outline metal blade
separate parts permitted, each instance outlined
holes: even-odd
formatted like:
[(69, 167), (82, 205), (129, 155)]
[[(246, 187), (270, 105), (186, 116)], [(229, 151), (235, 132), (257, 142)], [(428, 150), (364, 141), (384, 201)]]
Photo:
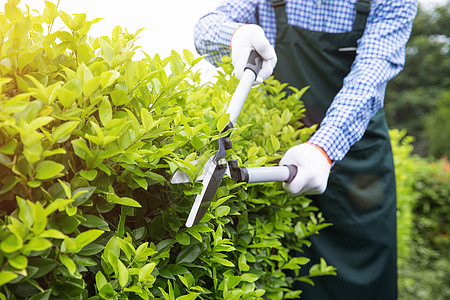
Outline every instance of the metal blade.
[[(189, 175), (180, 169), (176, 170), (172, 177), (170, 182), (173, 184), (187, 183), (191, 182), (190, 181)], [(215, 157), (213, 154), (208, 160), (205, 164), (202, 174), (197, 178), (196, 177), (195, 181), (203, 181), (207, 172)], [(228, 168), (226, 168), (225, 174), (229, 176), (231, 176)], [(198, 160), (195, 160), (190, 162), (195, 165), (198, 163)]]
[(224, 175), (227, 168), (222, 168), (214, 162), (207, 171), (207, 172), (203, 181), (204, 188), (200, 194), (196, 196), (195, 200), (190, 212), (186, 223), (186, 227), (190, 227), (197, 223), (202, 219), (209, 207), (220, 185)]

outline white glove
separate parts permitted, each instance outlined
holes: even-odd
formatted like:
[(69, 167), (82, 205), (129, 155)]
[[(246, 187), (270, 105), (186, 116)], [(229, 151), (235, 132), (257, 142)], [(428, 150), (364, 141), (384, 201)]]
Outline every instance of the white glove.
[(290, 148), (280, 161), (279, 165), (295, 165), (297, 168), (297, 173), (291, 183), (283, 183), (283, 188), (289, 193), (294, 195), (305, 194), (320, 194), (325, 191), (331, 167), (331, 162), (323, 150), (309, 143), (305, 143)]
[(232, 63), (235, 70), (235, 74), (238, 79), (241, 79), (251, 51), (256, 50), (263, 59), (262, 68), (258, 74), (254, 84), (260, 84), (271, 75), (276, 64), (277, 60), (275, 50), (266, 37), (263, 30), (260, 26), (253, 24), (247, 24), (237, 28), (233, 34), (231, 41), (230, 47), (232, 51)]

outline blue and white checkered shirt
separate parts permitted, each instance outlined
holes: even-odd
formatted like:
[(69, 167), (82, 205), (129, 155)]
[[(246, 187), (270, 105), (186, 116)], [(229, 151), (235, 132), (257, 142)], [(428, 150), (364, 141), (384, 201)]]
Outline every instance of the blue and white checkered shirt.
[[(350, 72), (344, 80), (343, 86), (333, 101), (319, 129), (309, 141), (323, 148), (331, 160), (336, 161), (342, 159), (354, 143), (360, 140), (366, 129), (370, 119), (383, 105), (387, 82), (398, 74), (404, 66), (405, 52), (405, 45), (410, 35), (413, 20), (416, 14), (418, 6), (418, 0), (374, 0), (363, 37), (358, 42), (357, 55)], [(194, 31), (196, 49), (201, 55), (208, 54), (207, 59), (214, 64), (224, 55), (230, 55), (230, 40), (235, 29), (242, 24), (259, 24), (263, 29), (269, 41), (275, 46), (276, 30), (276, 22), (274, 10), (269, 0), (224, 0), (215, 10), (202, 17), (197, 24)], [(356, 12), (355, 7), (357, 0), (287, 0), (286, 11), (289, 24), (309, 30), (336, 33), (351, 31)]]

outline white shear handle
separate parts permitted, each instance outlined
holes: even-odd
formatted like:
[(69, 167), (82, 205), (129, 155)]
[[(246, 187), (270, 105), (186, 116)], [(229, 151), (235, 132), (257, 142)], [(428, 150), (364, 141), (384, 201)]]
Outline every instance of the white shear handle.
[(231, 99), (226, 112), (230, 115), (230, 122), (234, 125), (236, 121), (244, 103), (253, 84), (257, 77), (257, 75), (261, 69), (263, 60), (261, 56), (254, 50), (252, 50), (249, 57), (248, 61), (243, 74), (235, 91)]

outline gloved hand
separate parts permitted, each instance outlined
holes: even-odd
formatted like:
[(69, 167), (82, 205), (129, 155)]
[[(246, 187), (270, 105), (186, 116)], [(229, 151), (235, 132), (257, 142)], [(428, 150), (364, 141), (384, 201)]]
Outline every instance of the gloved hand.
[(241, 79), (251, 50), (256, 50), (263, 59), (262, 68), (258, 74), (254, 84), (260, 84), (271, 75), (276, 64), (277, 60), (274, 48), (267, 39), (262, 28), (260, 26), (253, 24), (247, 24), (239, 27), (235, 30), (231, 39), (230, 47), (232, 51), (232, 63), (235, 70), (235, 74), (238, 79)]
[(290, 183), (283, 183), (283, 188), (289, 193), (294, 195), (305, 194), (320, 194), (325, 191), (331, 167), (331, 162), (325, 152), (320, 148), (312, 144), (305, 143), (290, 148), (285, 154), (279, 163), (280, 166), (285, 165), (295, 165), (297, 168), (297, 174)]

